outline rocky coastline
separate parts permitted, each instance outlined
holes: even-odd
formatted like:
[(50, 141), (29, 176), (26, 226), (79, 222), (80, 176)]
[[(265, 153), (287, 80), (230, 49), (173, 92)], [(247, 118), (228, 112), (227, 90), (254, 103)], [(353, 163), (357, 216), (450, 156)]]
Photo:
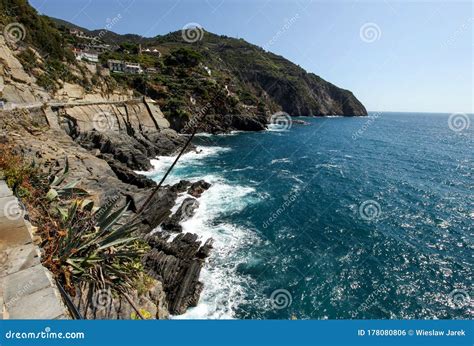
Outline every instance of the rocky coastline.
[[(140, 208), (157, 184), (143, 175), (138, 174), (134, 171), (151, 169), (150, 160), (159, 155), (172, 154), (181, 149), (187, 137), (177, 134), (167, 127), (158, 109), (154, 109), (156, 118), (162, 122), (162, 127), (152, 127), (151, 115), (143, 105), (134, 101), (118, 105), (101, 107), (100, 111), (115, 117), (117, 125), (103, 131), (87, 127), (94, 122), (86, 117), (99, 113), (95, 106), (84, 106), (51, 110), (48, 119), (44, 109), (17, 110), (1, 113), (0, 123), (5, 140), (13, 140), (22, 156), (39, 161), (46, 166), (60, 167), (67, 157), (71, 168), (70, 180), (80, 180), (80, 186), (91, 193), (91, 197), (101, 204), (107, 203), (128, 204), (131, 216)], [(154, 197), (140, 216), (140, 232), (152, 249), (143, 260), (147, 273), (162, 284), (158, 287), (164, 292), (154, 294), (165, 300), (157, 317), (166, 317), (170, 314), (183, 314), (187, 308), (197, 305), (203, 285), (199, 280), (200, 271), (212, 248), (212, 239), (201, 242), (196, 234), (183, 233), (179, 223), (192, 214), (192, 209), (197, 207), (199, 197), (210, 185), (204, 181), (194, 182), (183, 181), (177, 184), (163, 186)], [(126, 318), (128, 310), (118, 308), (99, 313), (86, 304), (79, 304), (85, 296), (81, 293), (76, 296), (76, 302), (84, 316), (99, 318)], [(170, 214), (179, 194), (190, 194), (175, 214)], [(150, 233), (162, 224), (165, 232)], [(114, 306), (124, 305), (115, 301)], [(173, 233), (174, 240), (168, 240)]]
[[(90, 304), (90, 288), (77, 287), (74, 303), (85, 318), (121, 319), (130, 317), (136, 307), (150, 312), (152, 318), (169, 318), (169, 314), (183, 314), (190, 307), (197, 306), (204, 283), (200, 282), (200, 272), (212, 250), (212, 239), (201, 239), (194, 233), (184, 233), (180, 223), (191, 217), (199, 206), (199, 198), (211, 185), (204, 181), (182, 181), (173, 185), (164, 184), (153, 196), (142, 212), (138, 213), (156, 187), (156, 182), (136, 172), (152, 170), (151, 160), (159, 156), (177, 155), (193, 132), (224, 133), (235, 131), (264, 131), (273, 114), (286, 112), (284, 121), (289, 121), (290, 115), (325, 115), (329, 114), (366, 115), (366, 110), (352, 94), (298, 68), (287, 60), (269, 53), (272, 65), (258, 65), (242, 60), (237, 51), (248, 52), (250, 61), (261, 62), (261, 48), (237, 40), (208, 34), (209, 42), (215, 50), (216, 57), (209, 56), (212, 69), (221, 69), (223, 80), (217, 79), (202, 62), (194, 64), (164, 59), (170, 65), (159, 72), (164, 84), (154, 83), (142, 90), (140, 86), (120, 85), (102, 65), (67, 60), (68, 50), (64, 44), (54, 50), (58, 70), (49, 69), (51, 55), (33, 42), (9, 42), (0, 34), (0, 100), (4, 109), (0, 109), (0, 142), (12, 144), (19, 156), (31, 162), (38, 162), (46, 169), (58, 169), (69, 163), (68, 181), (78, 181), (78, 187), (87, 191), (91, 200), (98, 205), (128, 206), (127, 212), (130, 218), (138, 217), (140, 237), (148, 243), (151, 250), (143, 258), (144, 270), (155, 281), (143, 292), (133, 291), (128, 299), (115, 296), (105, 310)], [(47, 38), (54, 34), (59, 43), (65, 38), (49, 24), (30, 29)], [(177, 49), (188, 57), (201, 56), (195, 52)], [(38, 23), (43, 23), (44, 17), (31, 13)], [(177, 198), (186, 195), (173, 214)], [(277, 65), (282, 67), (280, 72), (273, 69)], [(249, 66), (259, 67), (251, 72)], [(171, 33), (164, 40), (173, 39)]]

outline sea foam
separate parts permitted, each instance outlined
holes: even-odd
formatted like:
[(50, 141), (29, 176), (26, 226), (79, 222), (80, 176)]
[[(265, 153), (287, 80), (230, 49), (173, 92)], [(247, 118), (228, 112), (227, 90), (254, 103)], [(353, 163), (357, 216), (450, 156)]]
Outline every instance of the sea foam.
[[(228, 221), (223, 221), (227, 216), (242, 210), (248, 205), (261, 200), (253, 187), (235, 184), (226, 180), (218, 175), (207, 175), (198, 169), (191, 174), (187, 168), (195, 166), (203, 166), (205, 158), (217, 155), (230, 149), (225, 147), (205, 146), (197, 146), (196, 151), (188, 152), (182, 156), (166, 181), (165, 184), (174, 184), (183, 179), (194, 181), (202, 179), (212, 184), (210, 188), (198, 199), (199, 205), (193, 217), (181, 223), (183, 231), (197, 234), (200, 240), (204, 243), (208, 238), (213, 238), (214, 244), (211, 254), (201, 272), (200, 280), (205, 284), (198, 306), (189, 309), (185, 314), (171, 317), (177, 319), (193, 319), (197, 318), (216, 319), (227, 319), (234, 318), (235, 310), (245, 294), (244, 288), (251, 284), (250, 279), (237, 273), (237, 267), (247, 260), (244, 254), (239, 251), (242, 247), (258, 242), (258, 236), (251, 230)], [(175, 160), (176, 156), (168, 157), (163, 156), (151, 161), (153, 168), (150, 172), (140, 172), (158, 181)], [(171, 212), (176, 212), (183, 200), (190, 196), (185, 193), (179, 195)], [(161, 232), (160, 227), (153, 232)]]
[(214, 247), (208, 262), (202, 270), (200, 279), (205, 284), (198, 307), (189, 309), (185, 314), (173, 317), (179, 319), (194, 319), (198, 318), (215, 319), (227, 319), (234, 318), (235, 309), (245, 293), (244, 288), (250, 284), (249, 279), (237, 273), (237, 267), (246, 260), (245, 255), (240, 253), (239, 249), (258, 240), (256, 234), (251, 230), (226, 222), (221, 222), (219, 218), (243, 210), (247, 205), (258, 201), (254, 188), (230, 184), (220, 177), (214, 176), (205, 176), (200, 177), (213, 185), (199, 199), (200, 206), (192, 218), (182, 223), (183, 231), (197, 234), (203, 242), (209, 238), (214, 238)]

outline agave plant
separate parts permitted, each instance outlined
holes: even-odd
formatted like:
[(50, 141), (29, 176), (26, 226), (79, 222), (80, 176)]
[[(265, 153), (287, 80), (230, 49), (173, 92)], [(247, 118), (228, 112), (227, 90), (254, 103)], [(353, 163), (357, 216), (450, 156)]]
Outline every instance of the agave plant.
[(49, 189), (45, 198), (50, 207), (56, 209), (56, 230), (45, 245), (47, 257), (45, 262), (55, 274), (63, 279), (67, 289), (74, 295), (73, 286), (79, 281), (91, 283), (91, 287), (103, 288), (108, 287), (114, 290), (124, 292), (130, 288), (134, 279), (141, 270), (141, 257), (147, 249), (146, 244), (133, 235), (139, 223), (130, 221), (122, 222), (127, 214), (128, 204), (116, 209), (116, 201), (95, 209), (93, 201), (81, 198), (88, 195), (87, 191), (76, 187), (79, 181), (74, 181), (64, 184), (64, 182), (69, 175), (69, 164), (67, 158), (64, 169), (57, 175), (49, 173)]
[(62, 172), (58, 175), (52, 174), (51, 167), (48, 175), (49, 185), (49, 190), (46, 195), (46, 199), (49, 201), (52, 201), (58, 198), (62, 198), (66, 199), (68, 198), (84, 196), (89, 194), (83, 189), (75, 187), (79, 182), (79, 180), (72, 181), (62, 186), (61, 185), (69, 175), (69, 162), (66, 156), (65, 166)]
[(126, 218), (128, 205), (116, 208), (116, 200), (97, 209), (91, 200), (84, 199), (88, 194), (86, 190), (76, 187), (79, 181), (65, 182), (69, 175), (69, 163), (66, 158), (64, 169), (57, 172), (46, 172), (34, 162), (26, 163), (11, 151), (0, 147), (0, 167), (4, 172), (9, 184), (27, 205), (30, 219), (38, 228), (38, 234), (42, 237), (43, 263), (61, 281), (68, 292), (73, 295), (80, 282), (86, 283), (93, 289), (109, 288), (113, 291), (124, 293), (134, 286), (135, 280), (143, 271), (141, 258), (148, 248), (145, 242), (139, 240), (133, 235), (139, 224)]
[(120, 222), (125, 216), (128, 205), (116, 209), (114, 203), (94, 210), (94, 203), (89, 200), (75, 200), (68, 209), (57, 208), (60, 218), (58, 236), (47, 246), (51, 249), (50, 265), (54, 268), (54, 272), (63, 277), (66, 287), (72, 292), (73, 282), (81, 281), (90, 283), (96, 287), (108, 287), (119, 292), (126, 292), (132, 287), (133, 281), (141, 271), (141, 257), (147, 249), (146, 244), (133, 235), (138, 223)]

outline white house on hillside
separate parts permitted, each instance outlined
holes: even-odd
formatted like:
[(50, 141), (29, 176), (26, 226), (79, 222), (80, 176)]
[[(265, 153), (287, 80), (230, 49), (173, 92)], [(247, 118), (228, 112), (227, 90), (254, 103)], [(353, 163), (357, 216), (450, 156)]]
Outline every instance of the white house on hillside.
[(114, 60), (110, 59), (109, 61), (108, 59), (108, 67), (112, 73), (113, 72), (132, 73), (132, 74), (139, 73), (143, 73), (143, 71), (139, 63), (128, 62), (119, 60)]
[(78, 50), (80, 51), (74, 51), (76, 58), (76, 60), (85, 60), (90, 62), (97, 63), (99, 62), (98, 54), (94, 52), (90, 52), (82, 51)]

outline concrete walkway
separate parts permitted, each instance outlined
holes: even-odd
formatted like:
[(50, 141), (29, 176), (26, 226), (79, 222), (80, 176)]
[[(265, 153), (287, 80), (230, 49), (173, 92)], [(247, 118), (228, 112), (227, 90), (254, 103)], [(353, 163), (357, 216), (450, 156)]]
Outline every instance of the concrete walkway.
[(109, 101), (104, 100), (100, 101), (72, 101), (68, 102), (56, 101), (40, 102), (18, 103), (5, 102), (0, 108), (0, 110), (4, 110), (7, 111), (17, 109), (27, 109), (47, 107), (73, 107), (77, 106), (98, 105), (109, 105), (122, 104), (130, 102), (140, 102), (143, 100), (143, 97), (133, 98), (123, 100)]
[(64, 305), (59, 292), (49, 271), (40, 263), (40, 250), (32, 241), (31, 225), (24, 218), (24, 211), (20, 207), (18, 201), (4, 181), (0, 179), (0, 319), (60, 319), (69, 318), (67, 310)]

